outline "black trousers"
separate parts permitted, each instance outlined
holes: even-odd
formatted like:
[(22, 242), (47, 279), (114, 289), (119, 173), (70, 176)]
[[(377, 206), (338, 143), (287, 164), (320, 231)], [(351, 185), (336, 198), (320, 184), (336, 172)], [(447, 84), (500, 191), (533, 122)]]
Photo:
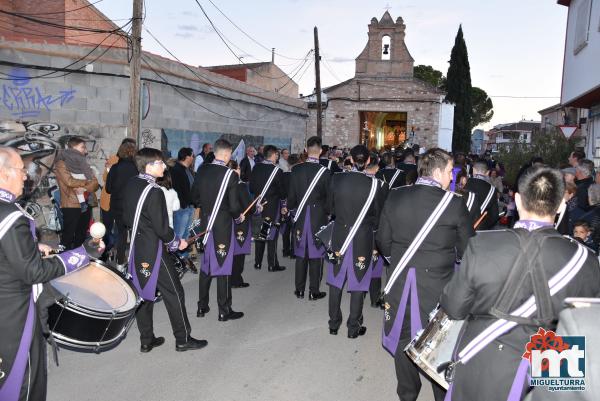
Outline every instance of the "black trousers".
[(309, 277), (309, 288), (310, 292), (315, 293), (319, 292), (319, 289), (322, 276), (322, 259), (310, 259), (297, 257), (295, 263), (295, 289), (302, 292), (305, 291), (307, 276), (307, 272)]
[[(184, 290), (176, 272), (169, 258), (162, 256), (158, 277), (157, 288), (161, 293), (170, 321), (177, 344), (184, 344), (189, 340), (191, 332), (191, 327), (189, 322), (185, 305), (185, 301)], [(137, 325), (140, 332), (140, 339), (142, 345), (151, 343), (154, 338), (153, 325), (153, 314), (154, 302), (143, 301), (136, 314)]]
[[(397, 352), (395, 356), (395, 367), (397, 379), (397, 393), (401, 401), (416, 401), (418, 397), (421, 387), (420, 373), (414, 362), (409, 359), (403, 351), (402, 351), (407, 344), (400, 344)], [(443, 401), (447, 392), (436, 383), (430, 379), (431, 382), (435, 401)]]
[[(365, 293), (361, 291), (352, 291), (350, 294), (350, 313), (347, 322), (348, 334), (356, 334), (362, 325), (363, 321), (362, 312)], [(329, 305), (329, 328), (336, 330), (341, 326), (342, 321), (341, 302), (343, 290), (331, 285), (330, 284)]]
[(369, 292), (370, 300), (372, 305), (376, 303), (379, 299), (381, 294), (382, 279), (380, 278), (372, 278), (371, 282), (370, 283)]
[(117, 217), (116, 220), (117, 232), (118, 232), (116, 244), (116, 258), (117, 264), (124, 265), (127, 261), (126, 256), (128, 233), (129, 232), (128, 228), (120, 217)]
[(233, 259), (233, 264), (231, 278), (231, 285), (235, 286), (236, 285), (240, 285), (244, 283), (242, 275), (244, 269), (245, 257), (247, 255), (241, 254), (243, 255), (235, 255)]
[(265, 248), (265, 244), (267, 248), (267, 265), (270, 267), (279, 266), (277, 255), (277, 238), (278, 234), (277, 232), (274, 240), (264, 241), (255, 241), (255, 264), (262, 266), (262, 264)]
[(85, 240), (92, 213), (92, 208), (88, 207), (86, 211), (82, 213), (80, 208), (61, 208), (63, 216), (63, 226), (60, 244), (68, 250), (76, 248), (82, 245)]
[[(231, 281), (230, 276), (217, 276), (217, 301), (219, 309), (219, 314), (225, 315), (230, 313), (232, 304)], [(210, 276), (201, 271), (199, 281), (199, 294), (198, 309), (206, 309), (209, 305), (209, 295), (211, 282), (213, 277)]]
[(106, 231), (105, 235), (103, 239), (106, 247), (106, 252), (110, 251), (115, 244), (116, 240), (115, 236), (113, 233), (113, 229), (115, 226), (115, 219), (114, 214), (111, 210), (106, 211), (100, 208), (100, 214), (102, 223), (105, 225)]
[(46, 343), (42, 333), (41, 327), (38, 319), (36, 316), (32, 342), (30, 348), (28, 364), (25, 371), (19, 397), (19, 401), (32, 400), (46, 400), (47, 384), (46, 346)]
[(284, 256), (288, 256), (293, 254), (292, 243), (292, 225), (291, 221), (288, 221), (282, 234), (282, 252)]

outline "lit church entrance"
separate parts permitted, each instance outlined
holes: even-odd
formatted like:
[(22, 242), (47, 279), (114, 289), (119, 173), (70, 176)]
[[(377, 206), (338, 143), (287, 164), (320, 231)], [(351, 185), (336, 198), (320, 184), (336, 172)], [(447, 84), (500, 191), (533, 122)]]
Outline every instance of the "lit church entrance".
[(407, 129), (407, 112), (386, 112), (360, 111), (360, 125), (361, 129), (360, 136), (360, 143), (365, 144), (370, 149), (386, 149), (397, 148), (405, 143), (407, 137), (406, 133)]

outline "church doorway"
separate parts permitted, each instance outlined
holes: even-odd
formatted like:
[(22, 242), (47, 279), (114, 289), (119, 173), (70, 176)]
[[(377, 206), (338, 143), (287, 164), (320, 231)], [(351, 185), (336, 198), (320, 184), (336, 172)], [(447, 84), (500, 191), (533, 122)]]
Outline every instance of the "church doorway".
[(360, 143), (364, 144), (370, 149), (375, 149), (379, 150), (383, 148), (387, 149), (396, 148), (404, 144), (407, 138), (407, 112), (388, 112), (366, 111), (360, 111)]

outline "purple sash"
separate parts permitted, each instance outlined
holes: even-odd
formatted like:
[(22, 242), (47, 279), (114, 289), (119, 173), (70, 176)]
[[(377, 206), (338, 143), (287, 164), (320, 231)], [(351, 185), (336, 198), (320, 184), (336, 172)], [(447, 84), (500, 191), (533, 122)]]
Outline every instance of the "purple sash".
[(156, 297), (156, 290), (158, 277), (162, 255), (162, 241), (159, 240), (156, 258), (149, 278), (145, 286), (142, 288), (141, 284), (137, 275), (134, 256), (135, 252), (135, 244), (130, 251), (128, 271), (132, 278), (134, 286), (142, 298), (147, 301), (154, 301)]
[(277, 206), (277, 210), (274, 221), (273, 219), (271, 229), (268, 236), (267, 237), (267, 241), (275, 240), (277, 237), (278, 229), (275, 225), (275, 223), (279, 221), (280, 217), (280, 205)]
[[(295, 256), (303, 258), (314, 259), (318, 259), (323, 257), (324, 251), (323, 246), (317, 248), (315, 244), (311, 226), (310, 211), (310, 206), (307, 206), (305, 216), (302, 233), (302, 235), (299, 240), (294, 232)], [(295, 224), (299, 224), (298, 222)]]
[[(394, 356), (396, 352), (399, 343), (409, 295), (411, 296), (410, 305), (411, 331), (411, 337), (414, 338), (418, 331), (422, 329), (422, 323), (421, 323), (417, 288), (416, 271), (414, 267), (408, 270), (398, 310), (395, 315), (395, 319), (390, 332), (386, 335), (385, 328), (385, 323), (382, 332), (382, 343), (385, 349)], [(391, 318), (390, 310), (386, 308), (383, 319), (387, 320)]]
[(236, 230), (234, 225), (234, 230), (236, 231), (235, 236), (236, 234), (236, 239), (234, 242), (234, 255), (249, 255), (251, 252), (251, 246), (252, 242), (251, 239), (251, 235), (249, 231), (251, 229), (246, 230), (245, 237), (242, 241), (242, 245), (240, 245), (237, 239), (240, 234), (238, 233), (241, 231), (243, 236), (243, 230)]
[(353, 246), (352, 242), (351, 242), (345, 254), (339, 271), (336, 276), (334, 272), (334, 265), (328, 262), (328, 270), (327, 283), (337, 288), (342, 289), (347, 277), (348, 281), (348, 291), (368, 291), (372, 276), (372, 267), (370, 263), (366, 268), (367, 270), (360, 282), (356, 276), (354, 267)]
[(229, 250), (226, 255), (222, 266), (219, 265), (214, 244), (214, 235), (210, 235), (206, 244), (204, 253), (203, 255), (201, 271), (210, 276), (227, 276), (231, 275), (232, 271), (235, 242), (234, 234), (232, 225), (231, 236)]
[(376, 262), (375, 261), (372, 274), (372, 278), (382, 278), (383, 272), (384, 261), (382, 256), (380, 255), (379, 255)]
[(5, 401), (17, 401), (19, 398), (24, 376), (28, 361), (29, 351), (33, 337), (34, 324), (35, 318), (35, 309), (32, 295), (30, 299), (27, 316), (23, 332), (12, 368), (7, 377), (4, 384), (0, 390), (0, 400)]

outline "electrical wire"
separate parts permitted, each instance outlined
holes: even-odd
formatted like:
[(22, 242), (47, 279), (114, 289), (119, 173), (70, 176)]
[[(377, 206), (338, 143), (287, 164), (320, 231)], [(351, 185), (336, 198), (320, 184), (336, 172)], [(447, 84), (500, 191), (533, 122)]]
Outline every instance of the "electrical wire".
[(325, 58), (321, 57), (321, 60), (323, 60), (323, 64), (325, 67), (333, 77), (335, 79), (340, 83), (344, 81), (342, 80), (333, 72), (331, 67)]

